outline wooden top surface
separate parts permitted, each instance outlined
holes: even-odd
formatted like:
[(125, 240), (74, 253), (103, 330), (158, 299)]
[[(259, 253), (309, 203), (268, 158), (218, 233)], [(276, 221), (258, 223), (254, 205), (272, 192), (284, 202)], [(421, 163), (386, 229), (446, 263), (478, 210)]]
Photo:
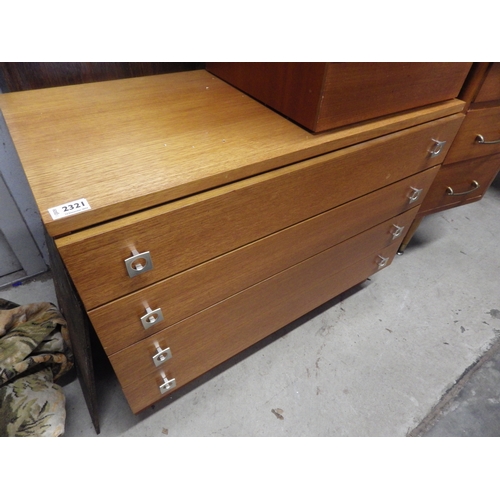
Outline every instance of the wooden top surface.
[[(54, 237), (237, 180), (404, 128), (461, 111), (465, 103), (455, 100), (355, 126), (315, 135), (294, 124), (203, 70), (19, 92), (0, 95), (0, 106), (48, 232)], [(91, 206), (91, 210), (53, 221), (47, 209), (85, 197)]]

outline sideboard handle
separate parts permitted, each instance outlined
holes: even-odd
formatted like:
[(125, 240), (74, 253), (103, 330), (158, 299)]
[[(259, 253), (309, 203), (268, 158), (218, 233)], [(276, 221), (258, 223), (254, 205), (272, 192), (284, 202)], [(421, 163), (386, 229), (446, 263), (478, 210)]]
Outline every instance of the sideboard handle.
[(159, 366), (172, 357), (171, 349), (169, 347), (162, 349), (158, 343), (154, 343), (157, 350), (157, 353), (152, 357), (153, 363), (154, 361), (155, 366)]
[(144, 329), (147, 329), (158, 323), (164, 319), (161, 308), (154, 309), (153, 311), (150, 307), (146, 307), (146, 313), (140, 319)]
[(176, 382), (175, 378), (168, 380), (168, 379), (164, 373), (162, 371), (161, 375), (164, 383), (159, 386), (160, 392), (163, 394), (167, 392), (176, 387)]
[(395, 224), (392, 224), (391, 232), (392, 236), (392, 239), (395, 239), (401, 235), (405, 228), (405, 226), (399, 226)]
[(386, 266), (389, 260), (389, 257), (383, 257), (382, 255), (378, 255), (379, 260), (380, 259), (378, 263), (378, 268), (381, 269)]
[(125, 265), (129, 276), (131, 278), (148, 271), (153, 269), (153, 265), (150, 253), (149, 251), (144, 252), (140, 253), (134, 251), (132, 256), (124, 260)]
[(482, 135), (481, 134), (477, 134), (476, 139), (476, 143), (481, 144), (500, 144), (500, 139), (492, 141), (486, 141)]
[(411, 192), (408, 196), (410, 204), (418, 200), (423, 190), (423, 188), (417, 188), (411, 187)]
[(431, 139), (434, 143), (429, 152), (430, 152), (432, 158), (433, 157), (438, 156), (442, 151), (447, 141), (440, 141), (435, 139)]
[(469, 190), (464, 192), (459, 193), (455, 193), (453, 189), (451, 187), (447, 187), (446, 190), (447, 195), (452, 196), (460, 196), (468, 194), (473, 192), (479, 188), (480, 184), (475, 180), (473, 180), (471, 184), (472, 189)]

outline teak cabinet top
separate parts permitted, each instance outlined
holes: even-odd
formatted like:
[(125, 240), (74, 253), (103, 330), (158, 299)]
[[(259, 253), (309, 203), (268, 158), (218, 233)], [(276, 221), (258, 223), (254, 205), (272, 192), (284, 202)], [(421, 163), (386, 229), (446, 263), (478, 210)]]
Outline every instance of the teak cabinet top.
[[(55, 237), (254, 175), (335, 150), (353, 144), (461, 111), (465, 103), (458, 100), (451, 100), (406, 113), (392, 116), (322, 134), (313, 134), (296, 125), (204, 70), (18, 92), (0, 95), (0, 109), (4, 116), (32, 190), (44, 223), (50, 235)], [(87, 200), (92, 209), (53, 221), (48, 209), (83, 198)]]

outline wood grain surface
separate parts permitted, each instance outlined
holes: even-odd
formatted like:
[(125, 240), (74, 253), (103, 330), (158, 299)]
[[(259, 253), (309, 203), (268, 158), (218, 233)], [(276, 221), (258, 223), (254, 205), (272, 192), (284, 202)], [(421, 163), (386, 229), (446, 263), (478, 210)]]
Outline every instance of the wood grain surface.
[[(382, 135), (461, 111), (464, 105), (462, 101), (452, 100), (412, 112), (388, 117), (330, 133), (315, 135), (290, 122), (203, 70), (10, 93), (0, 95), (0, 107), (9, 128), (44, 222), (50, 235), (57, 236), (247, 177)], [(53, 221), (47, 209), (81, 198), (87, 199), (92, 210)]]

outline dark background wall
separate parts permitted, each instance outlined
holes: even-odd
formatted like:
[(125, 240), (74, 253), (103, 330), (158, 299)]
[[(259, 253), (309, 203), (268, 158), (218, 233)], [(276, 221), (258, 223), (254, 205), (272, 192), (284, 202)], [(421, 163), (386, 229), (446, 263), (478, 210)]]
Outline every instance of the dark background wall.
[(201, 69), (205, 68), (205, 63), (185, 62), (64, 62), (0, 62), (0, 89), (3, 93), (10, 92), (101, 81), (165, 73), (169, 73)]

